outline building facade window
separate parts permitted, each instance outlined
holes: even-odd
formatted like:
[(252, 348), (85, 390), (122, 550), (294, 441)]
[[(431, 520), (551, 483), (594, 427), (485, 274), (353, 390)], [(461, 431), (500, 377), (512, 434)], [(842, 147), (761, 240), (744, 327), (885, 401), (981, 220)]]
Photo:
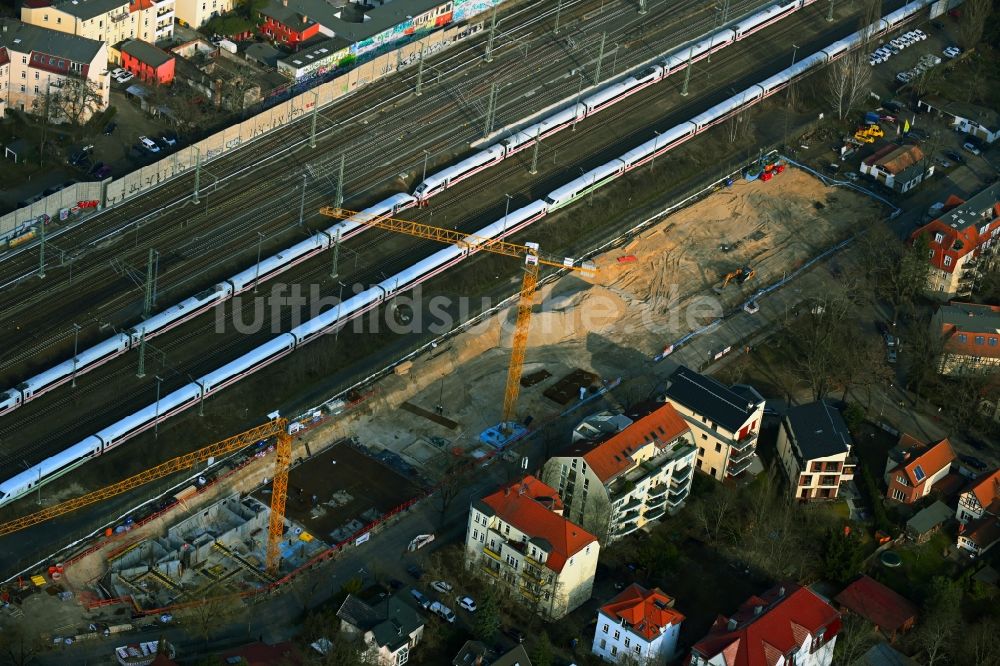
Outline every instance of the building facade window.
[(901, 502), (905, 500), (905, 495), (901, 490), (897, 489), (893, 489), (892, 494), (892, 499), (896, 500)]

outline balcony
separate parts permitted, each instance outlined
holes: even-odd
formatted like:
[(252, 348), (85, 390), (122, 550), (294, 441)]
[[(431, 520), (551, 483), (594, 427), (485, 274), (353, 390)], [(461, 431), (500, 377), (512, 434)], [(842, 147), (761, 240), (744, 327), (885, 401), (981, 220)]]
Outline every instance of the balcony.
[(751, 455), (737, 461), (731, 458), (727, 468), (727, 474), (731, 476), (737, 476), (749, 468), (752, 462), (753, 456)]
[(634, 497), (617, 509), (620, 514), (624, 514), (632, 510), (637, 508), (642, 505), (642, 501)]
[(651, 499), (663, 496), (668, 490), (668, 486), (664, 483), (661, 483), (649, 488), (647, 492), (647, 498)]
[(483, 552), (486, 556), (495, 560), (498, 562), (502, 559), (498, 552), (494, 551), (487, 547), (483, 547)]
[(755, 452), (755, 448), (750, 447), (740, 451), (731, 451), (729, 459), (731, 463), (740, 463), (748, 459), (752, 458)]
[(650, 500), (647, 502), (646, 509), (647, 511), (654, 508), (663, 506), (667, 498), (665, 495), (657, 499)]
[(678, 492), (671, 491), (668, 497), (668, 503), (673, 507), (677, 507), (685, 500), (688, 495), (688, 491), (686, 488)]
[(629, 522), (618, 526), (613, 530), (613, 534), (617, 539), (631, 533), (638, 529), (638, 524), (635, 522)]
[(692, 465), (688, 465), (682, 469), (678, 470), (675, 469), (671, 480), (673, 485), (686, 484), (691, 475), (693, 467)]
[(169, 21), (172, 23), (175, 14), (174, 10), (171, 8), (164, 11), (158, 12), (156, 16), (157, 24), (160, 25), (165, 21)]
[(112, 23), (119, 23), (129, 19), (130, 15), (127, 11), (117, 15), (110, 16), (108, 20)]
[(737, 451), (743, 451), (752, 446), (756, 443), (758, 437), (757, 433), (751, 433), (740, 439), (733, 442), (731, 445), (732, 450)]
[(649, 511), (643, 517), (648, 521), (653, 521), (658, 519), (665, 515), (665, 509), (661, 508)]

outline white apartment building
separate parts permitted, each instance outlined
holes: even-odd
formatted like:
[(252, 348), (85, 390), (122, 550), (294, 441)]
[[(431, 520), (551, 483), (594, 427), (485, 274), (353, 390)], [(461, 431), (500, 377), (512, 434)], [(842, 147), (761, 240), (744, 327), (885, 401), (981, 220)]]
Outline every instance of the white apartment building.
[(672, 659), (676, 651), (680, 628), (685, 616), (674, 609), (674, 600), (657, 588), (650, 590), (634, 583), (598, 610), (592, 652), (608, 662), (619, 663), (627, 658), (639, 664), (662, 664)]
[(467, 569), (476, 569), (510, 592), (512, 598), (527, 606), (548, 619), (559, 619), (589, 599), (591, 595), (600, 546), (595, 536), (563, 517), (563, 505), (555, 490), (530, 475), (484, 498), (472, 502), (467, 532), (465, 563)]
[(738, 477), (747, 471), (756, 460), (756, 444), (762, 420), (765, 400), (754, 388), (744, 385), (726, 386), (710, 377), (680, 366), (670, 376), (664, 400), (672, 405), (691, 427), (694, 444), (698, 447), (697, 468), (720, 481), (730, 477)]
[(566, 508), (565, 516), (599, 537), (600, 542), (606, 544), (677, 511), (688, 497), (693, 480), (697, 449), (692, 442), (692, 433), (687, 423), (670, 404), (653, 403), (639, 406), (619, 422), (628, 424), (622, 431), (595, 442), (583, 440), (575, 442), (569, 450), (548, 460), (543, 467), (542, 480), (557, 490)]
[(777, 441), (777, 451), (794, 497), (801, 501), (836, 499), (839, 494), (840, 484), (853, 479), (856, 462), (851, 456), (852, 439), (840, 412), (823, 400), (789, 408), (782, 422)]
[(135, 39), (154, 44), (159, 41), (173, 38), (174, 29), (174, 0), (61, 0), (47, 6), (32, 7), (28, 2), (21, 9), (21, 21), (33, 25), (104, 42), (113, 49), (108, 54), (117, 62), (117, 52), (114, 47), (128, 40)]
[[(107, 47), (104, 43), (32, 26), (13, 19), (0, 19), (0, 117), (6, 114), (7, 108), (29, 113), (36, 111), (35, 103), (49, 94), (54, 95), (62, 89), (66, 80), (74, 78), (90, 81), (95, 90), (100, 92), (101, 102), (93, 112), (102, 111), (108, 107), (110, 86), (107, 70)], [(81, 117), (84, 122), (91, 116), (92, 112)]]

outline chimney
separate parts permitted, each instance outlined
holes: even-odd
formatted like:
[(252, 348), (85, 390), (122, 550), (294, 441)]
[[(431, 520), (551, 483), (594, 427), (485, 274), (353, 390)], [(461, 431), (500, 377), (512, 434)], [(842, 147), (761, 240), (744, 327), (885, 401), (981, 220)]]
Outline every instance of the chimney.
[(282, 5), (285, 7), (289, 6), (288, 5), (288, 0), (282, 0)]
[(733, 618), (729, 619), (727, 625), (727, 629), (730, 631), (735, 631), (737, 627), (737, 621)]
[[(306, 24), (308, 23), (308, 16), (304, 14), (302, 16), (302, 22)], [(286, 2), (288, 1), (286, 0), (285, 0)]]
[(482, 654), (478, 654), (477, 656), (476, 654), (475, 663), (474, 661), (475, 666), (483, 666), (484, 663)]
[(784, 586), (780, 586), (778, 592), (778, 596), (779, 598), (784, 597), (786, 590)]
[(902, 457), (904, 461), (910, 459), (911, 455), (910, 451), (908, 450), (903, 452)]
[(763, 606), (757, 604), (754, 608), (754, 615), (757, 616), (761, 615), (761, 614), (763, 610)]

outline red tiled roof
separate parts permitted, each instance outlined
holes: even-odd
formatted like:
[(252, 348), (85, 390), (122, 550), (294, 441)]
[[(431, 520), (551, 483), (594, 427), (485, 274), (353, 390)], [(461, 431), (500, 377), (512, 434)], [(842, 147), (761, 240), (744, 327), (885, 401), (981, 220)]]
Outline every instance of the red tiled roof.
[[(940, 213), (938, 218), (919, 228), (911, 234), (911, 242), (924, 235), (929, 236), (928, 240), (931, 251), (930, 263), (938, 270), (951, 274), (959, 267), (959, 259), (971, 253), (978, 253), (983, 244), (992, 238), (992, 234), (1000, 225), (1000, 202), (996, 202), (991, 205), (992, 213), (983, 233), (979, 233), (985, 220), (977, 214), (980, 213), (978, 199), (992, 196), (988, 188), (974, 197), (968, 205), (975, 207), (975, 215), (963, 213), (966, 201), (954, 195), (950, 195)], [(947, 215), (958, 208), (954, 216)], [(944, 265), (946, 258), (950, 258), (948, 265)], [(942, 240), (936, 240), (939, 233)]]
[(562, 510), (562, 504), (555, 489), (530, 475), (486, 497), (482, 501), (492, 509), (498, 517), (530, 537), (545, 539), (553, 547), (546, 560), (546, 566), (557, 573), (561, 572), (567, 560), (597, 540), (595, 536), (556, 512)]
[[(925, 480), (951, 464), (956, 457), (947, 437), (930, 446), (922, 445), (911, 436), (905, 434), (900, 438), (899, 447), (904, 448), (916, 442), (916, 447), (910, 449), (911, 458), (898, 465), (892, 470), (894, 472), (902, 468), (906, 475), (910, 485), (916, 487), (920, 485)], [(919, 481), (916, 476), (915, 469), (920, 466), (924, 474)]]
[(665, 404), (604, 441), (596, 445), (582, 456), (598, 477), (605, 483), (617, 475), (633, 467), (635, 463), (630, 454), (654, 440), (666, 444), (670, 443), (690, 428), (670, 403)]
[(140, 10), (144, 10), (153, 7), (153, 3), (152, 0), (130, 0), (129, 12), (132, 13), (136, 12)]
[(987, 510), (996, 501), (1000, 498), (1000, 468), (991, 473), (984, 474), (967, 492), (971, 492), (979, 502), (980, 506)]
[[(773, 666), (780, 656), (798, 650), (809, 635), (817, 635), (822, 629), (824, 642), (836, 636), (840, 628), (839, 612), (808, 589), (789, 582), (783, 587), (773, 588), (759, 597), (752, 597), (730, 618), (719, 616), (706, 637), (693, 646), (693, 650), (707, 659), (722, 654), (726, 666)], [(730, 620), (735, 621), (736, 629), (729, 630)]]
[(987, 516), (970, 524), (965, 532), (960, 531), (959, 535), (976, 544), (980, 549), (984, 550), (988, 548), (1000, 539), (1000, 520), (994, 516)]
[(657, 588), (648, 590), (637, 584), (632, 584), (608, 603), (601, 607), (601, 611), (617, 624), (623, 619), (630, 627), (632, 632), (649, 642), (659, 636), (663, 628), (675, 624), (679, 625), (685, 619), (684, 615), (672, 608), (672, 600)]
[(866, 575), (862, 575), (834, 598), (837, 603), (870, 621), (885, 631), (892, 633), (905, 629), (907, 624), (916, 620), (917, 608), (914, 604), (894, 591)]

